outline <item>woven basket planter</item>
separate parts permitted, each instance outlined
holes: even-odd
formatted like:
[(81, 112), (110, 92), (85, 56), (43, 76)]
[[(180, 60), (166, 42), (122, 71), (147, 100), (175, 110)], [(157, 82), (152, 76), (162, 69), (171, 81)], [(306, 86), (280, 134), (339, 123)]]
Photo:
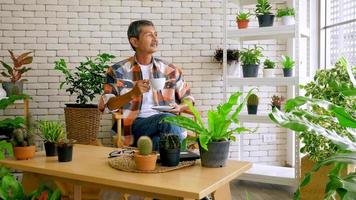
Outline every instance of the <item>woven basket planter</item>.
[(97, 138), (99, 130), (101, 117), (101, 112), (96, 108), (83, 108), (69, 107), (64, 108), (65, 114), (65, 118), (67, 135), (68, 139), (72, 139), (76, 140), (80, 144), (97, 144)]

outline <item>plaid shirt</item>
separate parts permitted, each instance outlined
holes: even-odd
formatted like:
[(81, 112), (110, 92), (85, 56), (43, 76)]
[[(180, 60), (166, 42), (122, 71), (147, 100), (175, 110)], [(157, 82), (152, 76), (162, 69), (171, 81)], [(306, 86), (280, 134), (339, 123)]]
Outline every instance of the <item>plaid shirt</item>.
[[(194, 98), (191, 96), (189, 87), (184, 81), (182, 77), (182, 71), (178, 68), (160, 59), (153, 57), (153, 64), (150, 70), (150, 77), (159, 78), (166, 78), (166, 82), (163, 90), (159, 91), (153, 90), (153, 100), (156, 105), (168, 105), (172, 103), (180, 104), (186, 97), (194, 101)], [(117, 96), (122, 95), (132, 90), (136, 81), (142, 80), (142, 76), (141, 69), (134, 56), (115, 64), (107, 69), (107, 82), (104, 86), (104, 94), (113, 94)], [(128, 103), (122, 107), (124, 137), (130, 137), (132, 143), (133, 141), (131, 126), (141, 110), (142, 100), (142, 95), (134, 98)]]

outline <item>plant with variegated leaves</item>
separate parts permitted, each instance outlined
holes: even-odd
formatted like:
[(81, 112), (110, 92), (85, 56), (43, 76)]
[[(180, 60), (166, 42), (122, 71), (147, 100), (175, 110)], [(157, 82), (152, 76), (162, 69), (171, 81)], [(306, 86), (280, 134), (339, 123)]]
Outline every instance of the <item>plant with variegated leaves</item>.
[(6, 70), (8, 72), (1, 72), (1, 73), (4, 77), (8, 77), (12, 83), (16, 83), (15, 82), (20, 80), (23, 74), (31, 69), (24, 66), (25, 65), (32, 63), (33, 59), (33, 57), (28, 55), (32, 53), (33, 52), (27, 52), (20, 55), (16, 57), (12, 51), (10, 50), (8, 50), (10, 54), (10, 56), (13, 62), (13, 66), (12, 67), (3, 61), (0, 60), (0, 61), (2, 65)]

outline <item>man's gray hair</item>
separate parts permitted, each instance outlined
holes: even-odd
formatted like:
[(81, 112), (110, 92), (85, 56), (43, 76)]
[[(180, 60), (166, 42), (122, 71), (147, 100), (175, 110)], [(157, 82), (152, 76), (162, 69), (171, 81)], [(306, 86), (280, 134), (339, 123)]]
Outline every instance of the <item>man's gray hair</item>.
[(129, 25), (129, 27), (127, 33), (128, 39), (130, 44), (134, 51), (136, 51), (135, 47), (131, 44), (130, 39), (131, 38), (133, 37), (139, 39), (139, 35), (143, 26), (153, 26), (154, 28), (154, 24), (151, 21), (147, 20), (138, 20), (133, 22)]

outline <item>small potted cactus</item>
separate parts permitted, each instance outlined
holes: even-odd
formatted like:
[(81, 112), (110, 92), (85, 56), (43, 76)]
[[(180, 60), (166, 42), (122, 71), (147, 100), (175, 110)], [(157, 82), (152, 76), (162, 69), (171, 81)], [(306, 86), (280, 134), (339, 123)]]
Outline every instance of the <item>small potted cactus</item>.
[(65, 137), (56, 142), (58, 157), (58, 161), (61, 162), (68, 162), (72, 161), (73, 149), (74, 143), (77, 141), (72, 139), (68, 139)]
[(164, 134), (164, 135), (160, 137), (159, 145), (159, 149), (161, 165), (164, 166), (176, 166), (179, 164), (180, 158), (180, 141), (178, 136), (174, 134)]
[(33, 133), (27, 129), (23, 128), (17, 128), (13, 130), (13, 134), (11, 142), (13, 146), (14, 156), (19, 160), (23, 160), (32, 158), (35, 154), (35, 149), (36, 151), (34, 140), (35, 138)]
[(271, 103), (272, 109), (272, 111), (275, 106), (278, 110), (281, 110), (281, 105), (284, 100), (284, 97), (282, 96), (280, 97), (276, 95), (273, 95), (271, 99)]
[(63, 139), (66, 135), (65, 130), (64, 132), (64, 127), (61, 123), (54, 121), (39, 121), (38, 124), (38, 128), (40, 132), (39, 136), (43, 139), (45, 148), (46, 156), (57, 156), (57, 152), (56, 143), (57, 142)]
[(151, 171), (155, 169), (156, 165), (157, 158), (157, 154), (154, 152), (152, 152), (152, 140), (147, 136), (141, 136), (138, 140), (137, 144), (138, 148), (138, 152), (135, 153), (134, 158), (136, 164), (136, 168), (139, 170), (144, 171)]
[(251, 94), (248, 99), (247, 102), (248, 115), (249, 114), (257, 114), (257, 110), (259, 102), (259, 99), (257, 95), (253, 94)]

